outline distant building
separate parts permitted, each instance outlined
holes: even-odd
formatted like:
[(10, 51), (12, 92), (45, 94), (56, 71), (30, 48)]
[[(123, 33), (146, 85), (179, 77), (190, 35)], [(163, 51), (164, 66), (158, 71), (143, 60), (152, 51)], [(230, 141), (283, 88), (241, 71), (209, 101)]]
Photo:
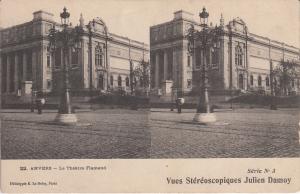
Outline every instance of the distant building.
[[(53, 20), (53, 14), (45, 11), (38, 11), (33, 13), (33, 20), (25, 23), (0, 30), (0, 64), (1, 70), (1, 86), (2, 94), (8, 99), (14, 96), (22, 96), (31, 95), (31, 86), (34, 90), (46, 93), (59, 90), (62, 61), (62, 53), (61, 49), (56, 49), (55, 53), (50, 53), (48, 37), (49, 31), (54, 24), (58, 30), (62, 26)], [(70, 81), (72, 90), (86, 90), (91, 87), (95, 90), (104, 90), (116, 88), (121, 88), (126, 91), (130, 89), (129, 73), (130, 69), (130, 60), (135, 66), (142, 61), (149, 61), (149, 47), (147, 44), (114, 34), (109, 32), (107, 24), (100, 18), (96, 18), (91, 21), (92, 29), (92, 86), (90, 86), (89, 47), (89, 32), (87, 28), (82, 15), (80, 15), (79, 24), (84, 29), (84, 33), (81, 38), (81, 49), (71, 51), (69, 60), (71, 64)]]
[[(224, 19), (221, 15), (220, 24), (224, 30), (224, 35), (220, 37), (217, 50), (211, 47), (207, 60), (211, 73), (210, 81), (211, 89), (216, 91), (223, 92), (227, 90), (263, 90), (267, 93), (271, 91), (270, 82), (270, 69), (279, 64), (281, 60), (288, 61), (300, 61), (300, 49), (293, 46), (251, 33), (242, 19), (236, 18), (225, 25)], [(196, 50), (195, 60), (188, 51), (188, 42), (186, 35), (191, 25), (194, 25), (195, 29), (201, 30), (200, 24), (193, 20), (193, 14), (182, 10), (174, 13), (174, 17), (171, 21), (156, 25), (150, 27), (150, 57), (152, 73), (152, 88), (161, 90), (163, 94), (169, 94), (171, 86), (185, 93), (196, 90), (199, 85), (199, 73), (203, 62), (202, 58), (204, 57), (200, 50)], [(292, 90), (299, 93), (300, 89), (299, 78), (294, 80)]]

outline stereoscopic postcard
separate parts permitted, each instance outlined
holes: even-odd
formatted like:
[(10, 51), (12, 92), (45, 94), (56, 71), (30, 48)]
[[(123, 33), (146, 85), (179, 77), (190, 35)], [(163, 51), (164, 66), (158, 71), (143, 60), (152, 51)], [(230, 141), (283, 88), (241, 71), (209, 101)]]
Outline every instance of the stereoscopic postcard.
[(258, 193), (295, 193), (300, 191), (300, 31), (300, 4), (298, 0), (163, 0), (110, 0), (0, 0), (0, 67), (1, 185), (2, 193), (200, 193), (233, 193), (237, 192)]

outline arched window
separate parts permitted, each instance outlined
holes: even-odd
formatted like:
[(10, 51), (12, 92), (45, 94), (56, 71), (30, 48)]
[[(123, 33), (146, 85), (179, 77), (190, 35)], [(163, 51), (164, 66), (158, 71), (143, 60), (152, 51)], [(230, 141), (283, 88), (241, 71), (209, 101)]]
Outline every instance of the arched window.
[(295, 84), (294, 79), (292, 81), (292, 86), (294, 89)]
[(118, 76), (118, 86), (121, 87), (122, 85), (122, 80), (121, 76)]
[(270, 86), (269, 76), (268, 78), (267, 76), (265, 82), (266, 80), (266, 86)]
[(127, 76), (125, 80), (126, 80), (126, 87), (129, 87), (129, 78)]
[(96, 67), (99, 66), (103, 66), (103, 53), (102, 49), (98, 44), (95, 49), (95, 63)]
[(241, 47), (240, 46), (236, 46), (235, 51), (235, 64), (238, 66), (243, 66), (243, 52)]
[(250, 78), (250, 85), (253, 86), (253, 75), (251, 75)]
[(112, 88), (114, 84), (113, 85), (114, 79), (112, 75), (110, 77), (110, 84)]
[(258, 86), (261, 86), (262, 82), (262, 80), (261, 76), (258, 76)]

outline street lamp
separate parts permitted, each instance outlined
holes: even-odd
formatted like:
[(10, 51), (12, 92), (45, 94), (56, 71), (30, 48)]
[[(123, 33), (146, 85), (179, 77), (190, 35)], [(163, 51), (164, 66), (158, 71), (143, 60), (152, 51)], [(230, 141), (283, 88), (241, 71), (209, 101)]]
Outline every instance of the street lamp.
[(132, 79), (134, 79), (133, 64), (132, 60), (130, 58), (130, 63), (129, 61), (130, 65), (130, 76), (129, 74), (130, 78), (130, 86), (131, 96), (135, 95), (134, 94), (134, 80)]
[(69, 23), (70, 14), (65, 7), (60, 15), (62, 27), (61, 31), (55, 29), (55, 24), (51, 30), (50, 28), (49, 37), (49, 46), (52, 52), (57, 48), (62, 49), (63, 53), (63, 65), (61, 73), (62, 79), (62, 88), (60, 99), (60, 103), (59, 107), (58, 114), (55, 119), (56, 122), (63, 124), (75, 124), (77, 121), (77, 117), (72, 111), (70, 91), (69, 76), (69, 53), (71, 49), (80, 49), (80, 35), (82, 34), (83, 30), (81, 27), (77, 26), (73, 29)]
[[(211, 47), (212, 48), (214, 44), (218, 39), (222, 32), (222, 28), (217, 26), (214, 28), (208, 27), (208, 20), (209, 14), (204, 7), (202, 11), (199, 15), (200, 17), (200, 25), (203, 29), (200, 31), (195, 30), (193, 24), (190, 29), (187, 36), (189, 47), (189, 52), (193, 55), (194, 59), (196, 55), (200, 55), (202, 50), (203, 54), (203, 63), (201, 69), (201, 77), (199, 85), (200, 87), (199, 102), (197, 108), (197, 112), (194, 117), (194, 122), (205, 123), (211, 123), (216, 121), (216, 117), (214, 113), (211, 113), (210, 109), (209, 100), (208, 88), (207, 61), (206, 56)], [(197, 53), (195, 48), (199, 48), (200, 53)], [(198, 45), (195, 44), (198, 43)]]
[(90, 103), (91, 101), (90, 106), (90, 109), (93, 110), (92, 108), (92, 104), (91, 99), (92, 101), (93, 96), (92, 91), (93, 93), (93, 76), (92, 59), (93, 61), (92, 56), (93, 56), (92, 53), (92, 37), (93, 35), (92, 30), (92, 26), (94, 21), (90, 21), (86, 26), (88, 30), (89, 43), (88, 44), (88, 55), (89, 53), (88, 59), (89, 75), (89, 89)]
[(271, 59), (270, 64), (270, 80), (271, 96), (271, 102), (270, 109), (273, 110), (277, 110), (277, 107), (275, 101), (276, 99), (275, 98), (276, 94), (275, 96), (274, 86), (273, 79), (274, 81), (273, 63)]

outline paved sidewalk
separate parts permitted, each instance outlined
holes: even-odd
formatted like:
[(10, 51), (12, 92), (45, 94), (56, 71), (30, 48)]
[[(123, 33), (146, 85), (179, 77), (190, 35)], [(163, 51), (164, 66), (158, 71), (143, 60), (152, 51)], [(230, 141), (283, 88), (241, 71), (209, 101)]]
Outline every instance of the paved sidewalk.
[(53, 110), (45, 110), (43, 114), (31, 113), (27, 110), (2, 110), (1, 149), (3, 159), (52, 159), (77, 158), (203, 158), (228, 157), (232, 158), (251, 157), (300, 157), (300, 148), (298, 140), (298, 133), (299, 111), (295, 109), (282, 109), (275, 111), (264, 109), (216, 110), (218, 123), (211, 125), (201, 125), (191, 122), (196, 111), (184, 109), (182, 114), (164, 109), (139, 110), (139, 111), (120, 109), (107, 109), (94, 111), (86, 110), (78, 110), (77, 113), (80, 123), (91, 123), (91, 126), (66, 126), (54, 125), (53, 121), (57, 112)]

